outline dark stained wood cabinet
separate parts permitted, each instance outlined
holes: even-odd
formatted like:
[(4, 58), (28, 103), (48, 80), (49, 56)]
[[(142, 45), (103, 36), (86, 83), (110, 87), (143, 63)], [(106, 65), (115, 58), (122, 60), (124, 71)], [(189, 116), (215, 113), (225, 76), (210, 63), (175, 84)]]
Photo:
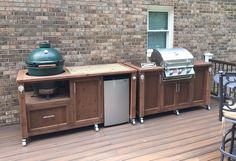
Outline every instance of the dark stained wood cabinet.
[[(207, 93), (210, 93), (210, 80), (211, 82), (210, 71), (212, 69), (208, 67), (210, 66), (197, 66), (194, 68), (195, 72), (195, 76), (193, 78), (193, 91), (194, 91), (193, 95), (192, 102), (195, 106), (200, 105), (209, 105), (210, 99), (210, 95)], [(204, 83), (207, 82), (209, 83)]]
[(178, 109), (180, 106), (180, 108), (184, 108), (185, 106), (189, 106), (190, 102), (191, 90), (191, 80), (186, 79), (186, 80), (165, 81), (164, 80), (163, 87), (163, 104), (162, 111), (166, 111)]
[[(58, 81), (57, 83), (58, 85), (56, 94), (50, 96), (50, 98), (46, 97), (46, 95), (38, 94), (34, 88), (41, 85), (38, 82), (30, 84), (25, 84), (24, 86), (26, 89), (20, 93), (19, 97), (20, 105), (24, 107), (20, 109), (23, 116), (21, 118), (22, 130), (24, 130), (22, 134), (24, 138), (40, 134), (67, 129), (71, 121), (69, 111), (71, 103), (71, 99), (68, 91), (69, 85), (68, 81)], [(40, 83), (48, 84), (48, 81), (43, 81)], [(23, 87), (23, 85), (20, 86)]]
[(28, 126), (29, 134), (30, 136), (40, 134), (51, 132), (57, 130), (55, 131), (66, 129), (70, 121), (69, 120), (69, 114), (70, 98), (61, 98), (53, 100), (47, 100), (39, 99), (37, 100), (31, 96), (27, 96), (26, 100), (35, 99), (28, 102), (26, 102)]
[(158, 113), (162, 111), (162, 101), (160, 98), (162, 95), (161, 91), (163, 87), (162, 86), (162, 82), (163, 68), (159, 67), (141, 68), (139, 64), (126, 63), (126, 65), (136, 69), (138, 70), (138, 74), (137, 93), (137, 100), (136, 98), (137, 104), (137, 113), (140, 119), (140, 122), (143, 123), (143, 117), (151, 114)]
[(74, 114), (75, 124), (81, 126), (89, 125), (94, 124), (98, 124), (103, 122), (103, 104), (102, 106), (103, 98), (103, 86), (102, 77), (91, 77), (93, 78), (88, 78), (80, 79), (73, 81), (74, 91), (72, 92), (75, 92), (74, 97)]
[(182, 80), (178, 82), (177, 83), (177, 91), (176, 89), (177, 93), (176, 91), (177, 95), (177, 99), (176, 103), (178, 106), (182, 106), (189, 105), (191, 100), (190, 101), (192, 89), (191, 88), (191, 80)]
[(194, 65), (195, 75), (191, 79), (173, 80), (164, 80), (162, 75), (164, 74), (164, 68), (160, 67), (154, 67), (142, 68), (136, 63), (130, 64), (132, 63), (126, 64), (129, 66), (134, 68), (138, 70), (138, 78), (139, 78), (138, 82), (137, 91), (138, 95), (137, 100), (137, 113), (140, 118), (140, 122), (143, 123), (143, 117), (148, 115), (162, 112), (175, 110), (178, 115), (178, 109), (188, 108), (195, 106), (202, 106), (209, 105), (210, 101), (210, 75), (211, 63), (200, 62), (196, 62)]
[[(103, 91), (103, 76), (113, 76), (125, 74), (130, 77), (130, 98), (129, 116), (133, 123), (135, 119), (136, 109), (135, 110), (136, 102), (136, 70), (125, 65), (116, 63), (118, 64), (106, 64), (72, 67), (65, 68), (65, 72), (61, 74), (49, 76), (29, 76), (26, 70), (20, 70), (17, 77), (18, 91), (18, 96), (20, 107), (20, 118), (22, 134), (22, 145), (25, 146), (29, 137), (36, 135), (48, 133), (90, 125), (94, 125), (96, 131), (99, 131), (98, 124), (104, 122)], [(51, 82), (58, 82), (58, 92), (49, 99), (44, 96), (42, 97), (38, 95), (35, 97), (33, 93), (33, 88), (42, 84), (46, 85)]]
[[(196, 73), (192, 79), (180, 80), (172, 80), (168, 81), (163, 79), (163, 74), (164, 68), (160, 67), (156, 67), (142, 68), (138, 66), (130, 64), (110, 64), (94, 66), (87, 66), (76, 68), (66, 68), (65, 73), (52, 76), (38, 77), (28, 75), (26, 70), (19, 71), (17, 78), (18, 90), (18, 95), (20, 106), (20, 116), (22, 132), (22, 144), (26, 146), (26, 139), (31, 136), (68, 129), (91, 125), (95, 125), (95, 130), (98, 131), (98, 124), (104, 122), (103, 76), (120, 75), (125, 74), (130, 76), (130, 103), (129, 116), (133, 124), (135, 124), (136, 111), (142, 124), (143, 122), (143, 117), (152, 114), (196, 106), (202, 106), (209, 105), (210, 101), (210, 75), (211, 63), (200, 62), (202, 63), (195, 63), (194, 69)], [(38, 97), (33, 97), (32, 91), (33, 90), (27, 87), (35, 83), (44, 83), (51, 81), (58, 81), (62, 84), (57, 95), (49, 99)], [(138, 76), (136, 73), (138, 70)]]
[[(162, 98), (163, 96), (162, 100), (163, 98), (163, 108), (164, 110), (171, 109), (175, 108), (176, 96), (176, 88), (177, 90), (176, 85), (177, 85), (176, 82), (164, 82), (163, 85), (163, 93)], [(161, 100), (160, 97), (159, 99)]]
[(159, 92), (161, 88), (161, 72), (157, 72), (159, 71), (155, 72), (147, 72), (143, 74), (144, 76), (145, 81), (144, 82), (144, 115), (146, 115), (150, 114), (154, 112), (160, 111), (161, 102), (159, 98), (161, 93)]

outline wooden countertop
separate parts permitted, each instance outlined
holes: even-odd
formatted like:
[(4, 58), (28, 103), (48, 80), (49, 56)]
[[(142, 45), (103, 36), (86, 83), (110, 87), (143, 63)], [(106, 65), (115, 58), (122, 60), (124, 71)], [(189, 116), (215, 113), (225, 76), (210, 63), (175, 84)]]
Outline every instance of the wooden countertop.
[(212, 66), (212, 63), (208, 62), (200, 61), (195, 61), (194, 64), (194, 66), (197, 66), (195, 67), (200, 66)]
[(117, 63), (113, 64), (103, 64), (93, 65), (81, 66), (69, 67), (65, 67), (65, 72), (60, 74), (48, 76), (31, 76), (27, 75), (27, 70), (20, 70), (18, 73), (16, 81), (18, 83), (35, 82), (51, 80), (60, 80), (77, 78), (95, 76), (102, 76), (109, 75), (122, 74), (135, 73), (136, 71), (136, 69), (130, 67), (123, 64)]

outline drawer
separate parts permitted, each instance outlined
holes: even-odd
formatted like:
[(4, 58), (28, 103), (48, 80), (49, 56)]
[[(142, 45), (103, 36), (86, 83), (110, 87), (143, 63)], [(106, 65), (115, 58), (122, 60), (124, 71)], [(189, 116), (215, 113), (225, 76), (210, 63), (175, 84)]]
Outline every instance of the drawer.
[(56, 104), (54, 105), (46, 106), (38, 108), (38, 107), (33, 105), (29, 105), (27, 106), (28, 124), (29, 130), (30, 132), (34, 132), (45, 133), (49, 131), (58, 131), (66, 127), (68, 123), (68, 104)]

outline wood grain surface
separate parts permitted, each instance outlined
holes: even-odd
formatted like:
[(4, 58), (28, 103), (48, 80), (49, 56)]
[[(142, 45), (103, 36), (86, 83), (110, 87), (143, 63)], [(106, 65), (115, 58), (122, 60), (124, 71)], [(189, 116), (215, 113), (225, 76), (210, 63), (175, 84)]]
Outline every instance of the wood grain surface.
[(145, 119), (144, 124), (136, 124), (135, 126), (128, 124), (124, 124), (117, 126), (113, 126), (108, 128), (102, 127), (99, 132), (94, 132), (92, 127), (81, 128), (68, 132), (63, 132), (33, 137), (30, 144), (26, 147), (22, 147), (20, 141), (21, 137), (19, 124), (0, 128), (0, 161), (21, 161), (25, 160), (30, 161), (40, 160), (59, 161), (71, 160), (78, 161), (106, 161), (124, 161), (128, 160), (141, 161), (157, 160), (164, 161), (178, 161), (182, 160), (195, 161), (219, 160), (220, 155), (219, 148), (222, 134), (221, 127), (221, 122), (218, 121), (218, 102), (214, 100), (211, 100), (211, 104), (212, 110), (209, 111), (202, 108), (197, 108), (187, 109), (180, 111), (181, 115), (177, 116), (172, 113), (159, 114)]

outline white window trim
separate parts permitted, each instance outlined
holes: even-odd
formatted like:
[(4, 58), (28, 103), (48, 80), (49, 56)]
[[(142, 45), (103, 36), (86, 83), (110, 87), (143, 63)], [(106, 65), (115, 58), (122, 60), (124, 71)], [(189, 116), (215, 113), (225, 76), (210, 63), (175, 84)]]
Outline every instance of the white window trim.
[[(149, 31), (149, 12), (168, 12), (168, 30), (157, 30), (156, 32), (160, 32), (167, 31), (166, 34), (167, 32), (166, 43), (166, 48), (173, 48), (173, 39), (174, 23), (174, 7), (172, 6), (148, 6), (147, 21), (147, 32), (153, 32), (151, 31), (155, 32), (156, 31), (155, 30)], [(147, 57), (149, 57), (151, 56), (152, 49), (147, 49)], [(148, 58), (147, 59), (148, 62)], [(148, 45), (147, 46), (148, 48)]]

